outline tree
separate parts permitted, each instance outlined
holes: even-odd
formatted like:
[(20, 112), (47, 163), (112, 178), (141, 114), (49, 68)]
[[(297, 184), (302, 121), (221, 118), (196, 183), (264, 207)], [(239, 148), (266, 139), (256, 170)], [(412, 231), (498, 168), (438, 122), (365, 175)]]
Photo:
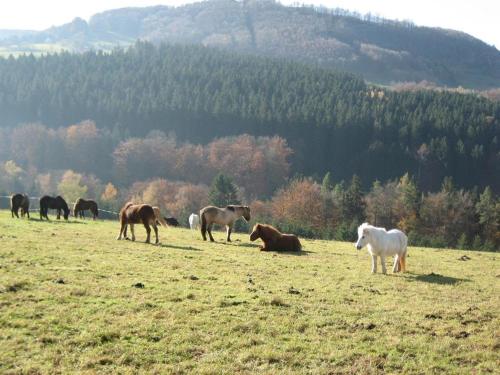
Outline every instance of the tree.
[(330, 172), (327, 172), (322, 180), (321, 191), (324, 196), (331, 195), (331, 193), (334, 187), (332, 178)]
[(64, 173), (58, 186), (58, 193), (61, 194), (68, 203), (73, 202), (77, 199), (81, 197), (85, 197), (88, 189), (86, 185), (81, 185), (82, 175), (71, 170), (69, 170)]
[(209, 194), (209, 200), (211, 204), (216, 206), (223, 207), (227, 205), (234, 204), (241, 204), (238, 198), (238, 194), (237, 187), (233, 183), (230, 177), (223, 175), (225, 174), (220, 173), (213, 180)]
[(500, 247), (500, 201), (494, 197), (490, 187), (486, 187), (482, 194), (480, 196), (475, 208), (479, 218), (479, 223), (481, 227), (481, 231), (483, 235), (483, 239), (490, 242), (495, 247)]
[(360, 223), (364, 220), (365, 214), (364, 212), (365, 208), (365, 203), (363, 199), (363, 194), (361, 188), (361, 180), (356, 174), (352, 176), (351, 182), (349, 188), (345, 192), (343, 199), (342, 206), (342, 214), (345, 221), (352, 222), (356, 221), (356, 222)]

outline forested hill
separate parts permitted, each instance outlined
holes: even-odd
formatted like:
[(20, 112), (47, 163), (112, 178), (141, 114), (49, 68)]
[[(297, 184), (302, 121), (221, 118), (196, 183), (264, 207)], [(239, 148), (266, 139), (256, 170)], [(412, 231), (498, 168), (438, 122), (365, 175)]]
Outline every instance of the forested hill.
[(117, 45), (129, 45), (138, 39), (156, 42), (165, 42), (214, 46), (234, 51), (274, 57), (280, 57), (355, 73), (372, 82), (387, 84), (393, 82), (426, 80), (441, 85), (480, 88), (500, 87), (500, 53), (497, 49), (461, 32), (436, 28), (418, 27), (408, 22), (397, 22), (370, 16), (363, 17), (342, 10), (316, 9), (309, 7), (287, 7), (270, 0), (212, 0), (175, 8), (162, 6), (143, 8), (124, 8), (97, 14), (87, 22), (78, 18), (70, 23), (31, 34), (23, 34), (0, 40), (0, 54), (31, 52), (48, 52), (63, 49), (78, 52), (94, 49), (110, 50)]
[[(358, 77), (293, 63), (261, 58), (235, 55), (203, 47), (162, 45), (158, 47), (142, 42), (127, 50), (109, 54), (90, 52), (82, 54), (65, 53), (37, 58), (30, 56), (0, 60), (0, 122), (3, 127), (29, 122), (41, 122), (53, 128), (73, 124), (85, 119), (94, 119), (98, 126), (110, 128), (124, 137), (128, 135), (144, 135), (155, 128), (175, 135), (181, 141), (206, 143), (216, 137), (246, 133), (257, 135), (278, 135), (285, 136), (294, 151), (292, 166), (294, 171), (306, 175), (322, 175), (327, 171), (333, 171), (335, 177), (348, 179), (354, 173), (360, 175), (365, 183), (400, 176), (407, 171), (417, 176), (423, 189), (437, 188), (444, 176), (453, 176), (458, 186), (490, 185), (498, 192), (500, 184), (500, 104), (472, 95), (427, 91), (397, 93), (368, 86)], [(32, 147), (35, 140), (28, 140), (22, 147)]]

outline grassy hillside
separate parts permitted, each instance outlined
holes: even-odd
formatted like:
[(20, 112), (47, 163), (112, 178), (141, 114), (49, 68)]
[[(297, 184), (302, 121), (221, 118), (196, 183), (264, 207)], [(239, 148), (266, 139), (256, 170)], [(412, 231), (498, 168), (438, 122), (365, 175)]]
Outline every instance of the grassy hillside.
[(496, 48), (462, 32), (436, 28), (418, 27), (408, 22), (400, 22), (382, 19), (374, 16), (364, 16), (338, 9), (299, 7), (287, 7), (271, 0), (236, 1), (232, 0), (213, 0), (191, 4), (177, 8), (161, 6), (140, 8), (125, 8), (108, 11), (94, 15), (88, 23), (79, 17), (69, 23), (30, 34), (15, 35), (0, 41), (0, 47), (15, 52), (23, 49), (28, 52), (42, 53), (47, 51), (45, 44), (52, 43), (67, 50), (80, 52), (92, 49), (109, 50), (118, 45), (128, 45), (138, 39), (159, 42), (194, 44), (219, 47), (233, 51), (291, 59), (361, 74), (368, 80), (380, 83), (427, 80), (443, 85), (483, 88), (500, 86), (500, 53)]
[[(278, 373), (461, 373), (465, 374), (494, 372), (498, 365), (499, 255), (487, 253), (410, 248), (409, 273), (402, 275), (370, 275), (367, 252), (357, 252), (350, 243), (303, 240), (305, 251), (302, 255), (262, 253), (246, 234), (235, 235), (233, 244), (201, 242), (199, 233), (183, 229), (161, 228), (161, 246), (115, 240), (118, 229), (117, 222), (88, 221), (48, 222), (13, 220), (7, 211), (0, 211), (0, 373), (50, 373), (75, 371), (109, 373), (188, 373)], [(138, 241), (145, 238), (145, 232), (138, 227)], [(216, 241), (222, 241), (223, 233), (216, 233)], [(459, 260), (465, 254), (470, 260)]]

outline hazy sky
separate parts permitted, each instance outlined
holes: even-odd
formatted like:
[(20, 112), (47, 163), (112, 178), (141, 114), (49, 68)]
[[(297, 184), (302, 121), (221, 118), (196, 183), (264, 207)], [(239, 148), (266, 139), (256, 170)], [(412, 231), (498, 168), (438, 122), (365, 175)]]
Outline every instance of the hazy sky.
[[(493, 0), (375, 0), (303, 0), (297, 2), (311, 4), (322, 5), (332, 8), (338, 7), (360, 12), (364, 14), (370, 12), (390, 19), (411, 20), (418, 25), (436, 26), (464, 31), (500, 49), (500, 1)], [(168, 5), (180, 5), (198, 0), (0, 0), (0, 29), (44, 29), (54, 25), (59, 25), (70, 21), (77, 16), (87, 19), (95, 13), (105, 10), (130, 6), (143, 6), (163, 4)], [(280, 0), (285, 4), (291, 4), (298, 1), (294, 0)]]

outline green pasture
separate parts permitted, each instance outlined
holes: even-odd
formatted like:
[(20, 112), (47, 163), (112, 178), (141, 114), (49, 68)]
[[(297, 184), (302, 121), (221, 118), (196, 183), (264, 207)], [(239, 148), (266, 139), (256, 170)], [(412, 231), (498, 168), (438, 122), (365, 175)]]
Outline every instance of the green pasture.
[(145, 230), (136, 227), (137, 242), (115, 240), (119, 229), (118, 222), (81, 220), (41, 222), (37, 219), (12, 219), (8, 211), (2, 210), (0, 217), (0, 374), (108, 373), (117, 374), (153, 373), (240, 374), (371, 374), (386, 373), (445, 374), (498, 373), (500, 345), (500, 266), (498, 253), (410, 248), (407, 274), (371, 275), (369, 257), (365, 250), (357, 251), (351, 243), (327, 241), (302, 240), (305, 251), (301, 255), (260, 252), (257, 243), (250, 243), (247, 234), (233, 234), (233, 243), (224, 243), (224, 232), (215, 232), (216, 243), (203, 242), (199, 233), (185, 229), (160, 228), (160, 246), (144, 244)]

